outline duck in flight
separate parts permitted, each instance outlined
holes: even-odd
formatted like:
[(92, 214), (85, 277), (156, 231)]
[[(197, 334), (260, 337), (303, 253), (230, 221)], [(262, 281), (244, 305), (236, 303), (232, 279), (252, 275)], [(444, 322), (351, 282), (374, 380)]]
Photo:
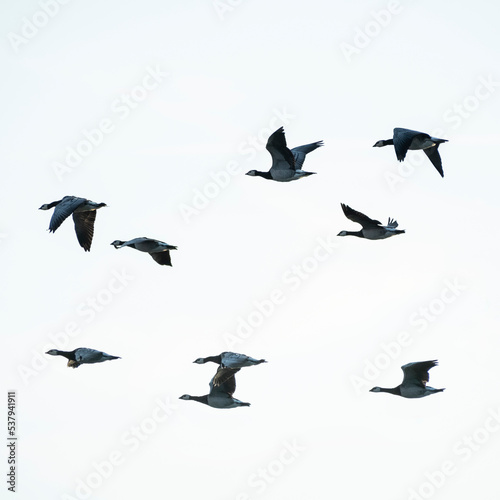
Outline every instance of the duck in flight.
[(428, 372), (430, 369), (438, 364), (437, 360), (430, 360), (432, 361), (415, 362), (409, 363), (401, 367), (404, 373), (403, 382), (398, 386), (394, 388), (387, 388), (375, 387), (370, 390), (370, 392), (385, 392), (407, 398), (420, 398), (446, 390), (444, 389), (436, 389), (425, 384), (429, 381), (429, 376)]
[(441, 158), (438, 151), (439, 144), (449, 141), (443, 139), (435, 138), (425, 133), (402, 128), (395, 128), (393, 132), (393, 138), (386, 140), (380, 140), (375, 143), (373, 147), (383, 147), (389, 145), (394, 145), (395, 150), (398, 161), (404, 160), (408, 150), (423, 150), (439, 173), (444, 178)]
[(342, 210), (348, 219), (361, 225), (362, 229), (355, 232), (342, 230), (337, 236), (345, 236), (349, 235), (372, 240), (384, 239), (395, 235), (405, 233), (405, 230), (397, 230), (398, 224), (396, 220), (389, 218), (387, 226), (383, 226), (378, 220), (374, 220), (342, 203), (341, 204)]
[(199, 364), (203, 364), (209, 362), (214, 362), (218, 364), (223, 367), (234, 368), (239, 368), (251, 366), (256, 365), (262, 363), (266, 363), (267, 361), (263, 359), (258, 360), (249, 356), (242, 354), (231, 352), (224, 352), (216, 356), (211, 356), (204, 358), (198, 358), (193, 362)]
[(46, 354), (57, 356), (62, 356), (68, 359), (67, 367), (76, 368), (82, 364), (90, 364), (103, 362), (108, 360), (121, 359), (120, 357), (110, 355), (101, 351), (88, 348), (78, 348), (72, 351), (63, 351), (55, 349), (52, 349), (46, 352)]
[(323, 141), (321, 141), (297, 147), (290, 150), (287, 146), (283, 127), (281, 127), (268, 138), (266, 148), (272, 156), (272, 164), (271, 168), (268, 172), (264, 172), (255, 170), (251, 170), (245, 175), (254, 176), (259, 176), (269, 180), (284, 182), (293, 181), (316, 173), (314, 172), (307, 172), (302, 170), (302, 166), (304, 162), (306, 155), (319, 147), (323, 146)]
[(236, 388), (235, 374), (241, 369), (237, 368), (224, 368), (219, 366), (218, 370), (209, 383), (210, 390), (209, 394), (202, 396), (193, 396), (186, 394), (182, 395), (179, 399), (186, 400), (193, 400), (218, 409), (226, 409), (235, 408), (241, 406), (250, 406), (250, 403), (243, 402), (232, 397)]
[(55, 207), (49, 226), (49, 232), (55, 232), (66, 218), (72, 214), (75, 226), (75, 231), (80, 245), (86, 251), (90, 251), (94, 230), (94, 224), (96, 217), (96, 210), (107, 205), (104, 203), (96, 203), (88, 199), (72, 196), (65, 196), (60, 200), (47, 204), (43, 204), (39, 210), (48, 210)]
[[(263, 359), (258, 360), (249, 356), (242, 354), (231, 352), (224, 352), (216, 356), (211, 356), (204, 358), (197, 358), (193, 363), (202, 364), (209, 362), (213, 362), (218, 364), (220, 368), (226, 368), (237, 369), (257, 365), (263, 363), (267, 363), (267, 361)], [(224, 376), (224, 371), (222, 370), (215, 375), (213, 380), (215, 385), (220, 384), (220, 377)]]
[(145, 237), (141, 237), (126, 241), (116, 240), (111, 243), (116, 249), (126, 246), (136, 249), (140, 251), (149, 253), (151, 256), (158, 264), (172, 266), (170, 254), (170, 250), (176, 250), (177, 247), (160, 241), (158, 240)]

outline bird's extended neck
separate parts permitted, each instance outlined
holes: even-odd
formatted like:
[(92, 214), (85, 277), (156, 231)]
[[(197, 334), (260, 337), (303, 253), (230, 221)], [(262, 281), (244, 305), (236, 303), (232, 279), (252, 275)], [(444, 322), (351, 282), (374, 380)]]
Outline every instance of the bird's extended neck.
[(66, 357), (69, 360), (75, 360), (75, 355), (74, 351), (66, 351), (56, 350), (56, 354), (59, 355)]
[(221, 364), (222, 360), (220, 355), (216, 356), (210, 356), (205, 358), (201, 358), (203, 359), (203, 363), (212, 362), (219, 364)]
[(363, 232), (361, 230), (359, 231), (343, 231), (343, 236), (355, 236), (357, 237), (364, 238)]
[(205, 396), (190, 396), (190, 399), (204, 404), (208, 405), (208, 395), (203, 395)]
[(378, 388), (380, 389), (379, 392), (384, 392), (396, 395), (401, 395), (400, 388), (400, 386), (398, 386), (394, 388)]
[(262, 177), (266, 179), (272, 179), (272, 177), (269, 171), (268, 172), (256, 171), (255, 170), (255, 175), (258, 176)]
[(44, 205), (39, 209), (48, 210), (56, 206), (62, 202), (62, 200), (58, 200)]

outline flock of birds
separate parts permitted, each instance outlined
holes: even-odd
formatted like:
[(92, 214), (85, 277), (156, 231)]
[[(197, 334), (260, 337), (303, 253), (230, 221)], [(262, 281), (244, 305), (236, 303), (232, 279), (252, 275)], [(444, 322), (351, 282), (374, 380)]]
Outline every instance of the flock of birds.
[[(232, 408), (251, 405), (232, 397), (236, 388), (235, 374), (242, 368), (267, 362), (241, 354), (232, 352), (224, 352), (219, 355), (196, 359), (194, 363), (201, 364), (213, 362), (219, 365), (209, 384), (210, 390), (207, 395), (199, 396), (183, 395), (179, 399), (196, 401), (215, 408)], [(281, 182), (294, 181), (316, 173), (301, 170), (307, 154), (322, 146), (323, 140), (290, 149), (287, 147), (284, 129), (281, 127), (268, 138), (266, 148), (272, 156), (272, 166), (268, 172), (250, 170), (246, 175), (259, 176), (265, 179)], [(93, 237), (96, 212), (99, 208), (105, 207), (106, 203), (97, 203), (87, 199), (73, 196), (65, 196), (60, 200), (41, 205), (40, 210), (54, 209), (49, 226), (49, 232), (55, 232), (68, 216), (72, 215), (79, 244), (86, 251), (90, 251)], [(438, 150), (439, 145), (448, 140), (436, 138), (424, 133), (402, 128), (394, 128), (392, 139), (376, 141), (374, 147), (394, 146), (398, 161), (404, 161), (408, 150), (423, 150), (440, 175), (444, 177), (441, 159)], [(427, 386), (429, 379), (429, 370), (438, 364), (436, 360), (409, 363), (401, 367), (404, 374), (402, 383), (394, 388), (373, 387), (369, 392), (384, 392), (407, 398), (419, 398), (444, 391)], [(342, 203), (341, 207), (345, 216), (362, 227), (359, 231), (341, 231), (338, 236), (353, 236), (373, 240), (383, 239), (406, 232), (397, 229), (398, 224), (396, 220), (389, 218), (387, 226)], [(176, 250), (177, 247), (152, 238), (140, 237), (128, 241), (116, 240), (111, 243), (116, 249), (127, 247), (148, 253), (158, 264), (172, 266), (170, 250)], [(68, 358), (67, 367), (76, 368), (83, 364), (92, 364), (121, 358), (97, 350), (86, 348), (78, 348), (72, 351), (48, 350), (46, 354)]]
[[(43, 210), (55, 209), (49, 224), (49, 232), (55, 232), (66, 218), (72, 215), (74, 221), (77, 238), (80, 244), (86, 252), (90, 250), (94, 232), (94, 224), (96, 217), (96, 209), (108, 206), (104, 203), (97, 203), (87, 199), (73, 196), (66, 196), (59, 200), (48, 204), (44, 204), (38, 209)], [(126, 246), (145, 252), (149, 253), (155, 261), (161, 265), (167, 265), (171, 266), (170, 251), (178, 248), (155, 239), (141, 237), (126, 241), (116, 240), (111, 243), (116, 249)]]

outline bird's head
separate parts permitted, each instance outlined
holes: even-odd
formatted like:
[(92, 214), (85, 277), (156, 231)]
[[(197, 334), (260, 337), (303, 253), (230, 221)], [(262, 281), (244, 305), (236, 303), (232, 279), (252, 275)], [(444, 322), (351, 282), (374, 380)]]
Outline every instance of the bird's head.
[(255, 176), (257, 175), (257, 171), (255, 170), (251, 170), (244, 175)]
[(179, 398), (179, 399), (186, 400), (190, 400), (191, 398), (191, 396), (189, 395), (185, 394), (180, 397)]
[(205, 359), (203, 358), (198, 358), (194, 361), (192, 362), (198, 364), (203, 364), (205, 363)]
[(38, 209), (41, 210), (49, 210), (51, 207), (50, 208), (49, 204), (44, 204)]
[(52, 349), (48, 351), (47, 350), (46, 354), (53, 355), (53, 356), (58, 355), (58, 350), (54, 349)]
[(347, 231), (345, 230), (341, 230), (343, 231), (339, 232), (337, 236), (347, 236)]
[(116, 249), (118, 248), (124, 244), (124, 241), (118, 240), (116, 240), (111, 243), (111, 245), (113, 245)]
[(374, 147), (381, 147), (385, 146), (384, 140), (380, 140), (376, 142), (373, 146)]
[(369, 392), (381, 392), (381, 388), (377, 386), (375, 387), (373, 387), (372, 390), (371, 388)]

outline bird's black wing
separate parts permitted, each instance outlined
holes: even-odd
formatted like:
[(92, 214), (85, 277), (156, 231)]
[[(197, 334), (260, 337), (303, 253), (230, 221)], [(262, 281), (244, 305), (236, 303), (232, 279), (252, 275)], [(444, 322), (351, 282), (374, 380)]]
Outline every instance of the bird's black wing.
[(443, 173), (442, 163), (440, 155), (438, 151), (438, 145), (428, 148), (424, 149), (424, 151), (434, 166), (442, 177), (444, 177), (444, 171)]
[(288, 170), (295, 171), (295, 161), (293, 153), (287, 146), (283, 127), (281, 127), (269, 137), (266, 146), (266, 148), (271, 155), (273, 160), (271, 169), (278, 170)]
[(352, 221), (362, 225), (363, 228), (376, 226), (382, 224), (378, 220), (374, 220), (342, 203), (341, 202), (341, 206), (346, 217)]
[(94, 232), (94, 224), (96, 217), (96, 210), (91, 210), (89, 211), (74, 212), (73, 217), (77, 238), (80, 244), (84, 249), (86, 251), (90, 251), (92, 241)]
[(295, 170), (301, 170), (305, 159), (306, 155), (319, 147), (323, 146), (323, 141), (317, 141), (319, 142), (312, 143), (305, 145), (300, 146), (290, 149), (293, 155), (295, 160)]
[(215, 375), (212, 379), (210, 383), (210, 394), (213, 394), (215, 392), (220, 392), (228, 394), (231, 397), (235, 391), (236, 387), (235, 374), (241, 369), (237, 368), (224, 368), (220, 366), (219, 367)]
[(164, 250), (166, 251), (150, 253), (151, 256), (158, 264), (172, 266), (171, 261), (169, 250)]
[(414, 138), (419, 136), (423, 139), (431, 137), (428, 134), (420, 132), (402, 128), (395, 128), (393, 132), (393, 140), (396, 154), (399, 161), (403, 161), (410, 146)]
[(82, 198), (71, 196), (65, 196), (58, 205), (55, 206), (53, 214), (50, 221), (49, 228), (49, 232), (55, 232), (66, 218), (70, 216), (76, 209), (86, 201), (84, 198)]
[(429, 380), (429, 376), (428, 372), (430, 369), (438, 364), (437, 360), (429, 360), (431, 361), (415, 362), (409, 363), (401, 367), (404, 373), (403, 384), (420, 384), (425, 387), (426, 384)]

